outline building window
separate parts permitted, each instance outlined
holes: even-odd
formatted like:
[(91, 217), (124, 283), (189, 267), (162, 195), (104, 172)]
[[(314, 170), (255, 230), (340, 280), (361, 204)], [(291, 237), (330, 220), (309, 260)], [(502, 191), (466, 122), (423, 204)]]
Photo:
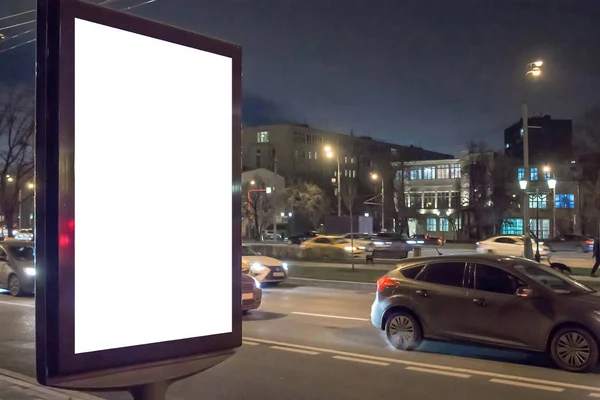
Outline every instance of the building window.
[(538, 179), (538, 168), (536, 167), (532, 167), (530, 173), (530, 179), (533, 181), (537, 181)]
[(260, 143), (265, 143), (269, 142), (269, 136), (268, 131), (260, 131), (262, 132), (257, 132), (257, 142)]
[(437, 229), (437, 219), (435, 218), (427, 218), (426, 224), (427, 226), (427, 231), (436, 231)]
[(353, 164), (355, 160), (354, 161), (354, 157), (351, 157), (350, 159), (350, 163)]
[(352, 170), (353, 179), (354, 178), (356, 178), (356, 170)]
[(310, 150), (308, 153), (308, 158), (309, 160), (312, 159), (312, 153)]
[(441, 166), (437, 166), (437, 179), (448, 179), (450, 176), (450, 169), (448, 165), (443, 165)]
[(344, 173), (345, 177), (348, 177), (348, 170), (344, 170)]
[(574, 194), (556, 194), (555, 199), (556, 204), (556, 208), (570, 209), (574, 209), (575, 207)]
[(518, 168), (518, 179), (516, 180), (520, 181), (524, 179), (524, 168)]
[(449, 231), (448, 218), (440, 218), (439, 221), (439, 231), (443, 232), (447, 232)]
[(460, 192), (454, 191), (455, 192), (451, 192), (451, 208), (457, 209), (460, 208)]
[(551, 179), (552, 175), (551, 172), (544, 172), (544, 180), (546, 180), (546, 181), (550, 179)]
[(438, 192), (437, 195), (437, 208), (440, 209), (445, 209), (449, 208), (450, 193), (448, 192)]
[(550, 236), (550, 219), (539, 219), (539, 231), (538, 228), (538, 219), (530, 219), (531, 232), (538, 236), (538, 239), (548, 239)]
[(543, 209), (547, 208), (547, 195), (529, 195), (529, 208), (539, 208)]
[(397, 156), (398, 154), (398, 149), (392, 148), (391, 149), (391, 153), (393, 156)]
[(509, 142), (508, 144), (507, 142), (505, 145), (505, 149), (506, 147), (508, 149), (510, 146)]
[(435, 178), (435, 167), (433, 166), (429, 167), (424, 167), (423, 170), (423, 179), (428, 180), (434, 180)]
[(432, 209), (435, 208), (435, 193), (433, 192), (425, 192), (424, 195), (424, 208), (428, 209)]
[(455, 218), (453, 221), (453, 223), (454, 227), (453, 227), (455, 231), (458, 231), (462, 229), (462, 219), (460, 218)]
[(524, 132), (523, 128), (521, 128), (520, 131), (520, 135), (523, 136)]
[(422, 169), (419, 167), (415, 167), (410, 169), (410, 179), (413, 180), (421, 180), (422, 178)]
[(502, 225), (502, 235), (523, 235), (523, 219), (514, 218), (512, 219), (504, 219)]
[(348, 162), (348, 158), (346, 155), (344, 158), (344, 163), (347, 164)]
[(293, 141), (296, 143), (304, 143), (306, 142), (306, 138), (304, 133), (296, 132), (294, 132)]
[(410, 203), (410, 205), (411, 207), (422, 208), (422, 194), (420, 193), (409, 193), (408, 196)]
[(461, 178), (461, 169), (460, 164), (454, 164), (450, 166), (450, 178), (453, 179), (457, 179)]

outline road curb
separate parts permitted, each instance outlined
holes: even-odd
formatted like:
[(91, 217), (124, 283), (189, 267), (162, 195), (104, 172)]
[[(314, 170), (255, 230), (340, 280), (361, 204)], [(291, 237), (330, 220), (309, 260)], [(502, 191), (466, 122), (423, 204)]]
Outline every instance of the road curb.
[(289, 277), (286, 282), (292, 284), (302, 286), (311, 286), (324, 287), (347, 290), (352, 290), (365, 291), (372, 292), (376, 290), (376, 283), (355, 282), (349, 281), (327, 280), (318, 279), (302, 278), (295, 278)]
[(47, 387), (40, 385), (34, 378), (11, 371), (0, 368), (0, 381), (6, 382), (10, 384), (23, 387), (37, 393), (41, 397), (47, 397), (44, 395), (51, 395), (63, 397), (66, 400), (104, 400), (104, 399), (84, 393)]

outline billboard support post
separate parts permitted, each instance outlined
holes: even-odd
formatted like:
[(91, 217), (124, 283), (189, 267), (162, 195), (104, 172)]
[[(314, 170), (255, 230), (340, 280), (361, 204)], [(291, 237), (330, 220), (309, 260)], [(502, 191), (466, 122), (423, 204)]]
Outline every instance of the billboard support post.
[[(230, 357), (241, 344), (241, 143), (241, 50), (239, 46), (79, 0), (37, 0), (36, 127), (35, 160), (36, 189), (35, 238), (36, 285), (35, 312), (37, 381), (42, 385), (81, 391), (129, 391), (136, 400), (164, 400), (169, 384), (209, 369)], [(215, 233), (196, 228), (207, 222), (217, 228), (221, 247), (199, 261), (177, 236), (157, 242), (135, 237), (125, 246), (110, 247), (111, 261), (98, 257), (97, 244), (107, 222), (128, 219), (143, 232), (154, 229), (150, 215), (162, 206), (176, 203), (191, 212), (187, 221), (173, 221), (171, 227), (193, 242), (203, 242)], [(222, 150), (221, 165), (210, 184), (220, 201), (204, 197), (188, 184), (210, 167), (210, 157), (197, 157), (207, 140)], [(154, 190), (160, 165), (177, 165), (179, 174), (169, 174), (171, 190)], [(167, 298), (157, 298), (155, 288), (165, 285), (165, 273), (178, 278), (178, 289)], [(219, 286), (198, 285), (205, 277), (207, 264)], [(118, 278), (120, 290), (107, 290)], [(165, 250), (166, 258), (155, 257), (157, 249)], [(134, 185), (127, 177), (136, 175)]]

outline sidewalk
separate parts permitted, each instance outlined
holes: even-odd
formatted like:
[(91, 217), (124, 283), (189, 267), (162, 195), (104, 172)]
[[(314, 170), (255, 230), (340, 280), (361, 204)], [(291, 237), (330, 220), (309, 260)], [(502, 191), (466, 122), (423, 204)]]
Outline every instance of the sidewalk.
[(39, 385), (34, 378), (15, 373), (11, 371), (0, 369), (0, 400), (104, 400), (100, 398), (82, 393), (50, 388)]

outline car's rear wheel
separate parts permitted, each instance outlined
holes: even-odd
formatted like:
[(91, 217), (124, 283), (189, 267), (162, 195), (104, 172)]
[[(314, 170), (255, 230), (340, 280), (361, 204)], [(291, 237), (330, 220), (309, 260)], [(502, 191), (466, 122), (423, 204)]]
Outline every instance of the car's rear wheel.
[(385, 330), (388, 342), (397, 349), (404, 350), (412, 350), (418, 347), (422, 343), (423, 338), (421, 325), (415, 316), (408, 312), (401, 311), (393, 314), (386, 320)]
[(572, 372), (586, 372), (595, 367), (598, 361), (598, 345), (595, 338), (586, 330), (575, 326), (563, 328), (555, 334), (551, 343), (551, 355), (555, 363), (562, 369)]
[(14, 274), (9, 277), (8, 284), (8, 288), (11, 295), (15, 297), (21, 296), (23, 293), (22, 288), (20, 284), (20, 281), (17, 275)]

